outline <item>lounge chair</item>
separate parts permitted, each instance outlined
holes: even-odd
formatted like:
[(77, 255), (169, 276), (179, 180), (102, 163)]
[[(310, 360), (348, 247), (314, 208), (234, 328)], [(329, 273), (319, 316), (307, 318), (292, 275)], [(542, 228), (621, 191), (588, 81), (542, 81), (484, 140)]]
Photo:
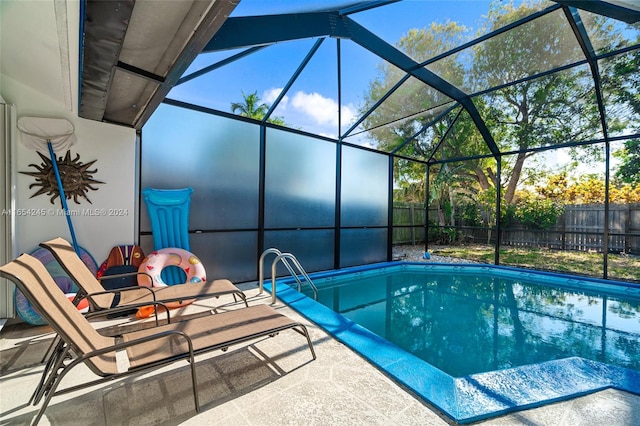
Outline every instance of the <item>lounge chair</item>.
[[(190, 364), (194, 400), (196, 411), (200, 412), (194, 356), (217, 349), (226, 350), (229, 346), (265, 336), (273, 337), (281, 331), (291, 329), (305, 336), (313, 359), (316, 355), (306, 327), (279, 313), (270, 306), (262, 304), (221, 313), (123, 334), (119, 339), (100, 335), (60, 290), (42, 263), (32, 256), (25, 254), (0, 268), (0, 275), (14, 282), (63, 341), (65, 349), (57, 354), (49, 369), (42, 394), (47, 396), (32, 423), (37, 424), (53, 396), (77, 390), (111, 380), (156, 368), (181, 360), (187, 360)], [(85, 363), (91, 371), (100, 377), (82, 384), (57, 390), (60, 383), (69, 371), (81, 363)], [(122, 363), (122, 356), (128, 359)]]
[[(179, 284), (163, 287), (151, 287), (137, 286), (106, 290), (77, 255), (70, 243), (59, 237), (39, 244), (40, 246), (51, 251), (54, 256), (69, 276), (87, 296), (91, 307), (93, 311), (108, 309), (116, 305), (120, 307), (134, 304), (138, 306), (144, 303), (151, 303), (156, 302), (167, 303), (182, 300), (217, 297), (231, 294), (237, 302), (238, 296), (248, 308), (248, 305), (245, 294), (227, 279), (220, 279), (208, 282)], [(109, 276), (105, 278), (112, 278), (118, 276)], [(119, 294), (119, 300), (115, 299)]]

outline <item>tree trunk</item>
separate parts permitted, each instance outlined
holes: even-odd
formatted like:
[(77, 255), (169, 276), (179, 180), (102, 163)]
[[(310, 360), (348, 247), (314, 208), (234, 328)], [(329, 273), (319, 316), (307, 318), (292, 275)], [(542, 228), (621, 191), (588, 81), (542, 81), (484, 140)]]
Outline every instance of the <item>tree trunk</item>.
[(449, 200), (451, 207), (450, 225), (455, 228), (455, 209), (454, 196), (453, 192), (450, 187), (448, 191), (449, 195)]
[(512, 204), (514, 199), (515, 195), (516, 188), (521, 176), (523, 167), (526, 157), (527, 157), (525, 153), (519, 153), (517, 156), (516, 161), (505, 192), (504, 197), (506, 204)]
[(484, 191), (488, 190), (490, 188), (490, 184), (488, 179), (484, 172), (480, 166), (476, 166), (475, 170), (475, 175), (481, 189)]

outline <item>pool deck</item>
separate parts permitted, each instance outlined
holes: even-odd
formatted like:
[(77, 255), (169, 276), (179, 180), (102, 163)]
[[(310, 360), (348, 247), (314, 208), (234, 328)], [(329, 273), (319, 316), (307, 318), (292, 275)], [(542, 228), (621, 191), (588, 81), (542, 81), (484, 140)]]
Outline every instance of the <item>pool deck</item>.
[[(202, 413), (195, 413), (191, 392), (189, 367), (182, 361), (147, 374), (133, 376), (53, 398), (40, 424), (75, 425), (193, 425), (214, 424), (239, 425), (447, 425), (453, 422), (394, 382), (367, 361), (290, 308), (278, 301), (276, 309), (308, 325), (318, 360), (312, 361), (303, 338), (294, 332), (283, 332), (274, 338), (262, 339), (236, 346), (227, 352), (216, 352), (198, 357), (197, 366)], [(0, 334), (0, 425), (28, 424), (39, 407), (27, 406), (27, 402), (40, 377), (42, 366), (39, 362), (53, 336), (48, 326), (34, 327), (20, 324), (5, 327)], [(640, 424), (640, 396), (612, 389), (607, 389), (587, 395), (474, 423), (485, 425), (581, 425), (631, 426)], [(196, 302), (183, 310), (185, 315), (194, 315), (222, 305), (221, 310), (243, 307), (223, 299)], [(259, 295), (255, 284), (243, 284), (250, 304), (270, 303), (270, 295), (266, 293)], [(82, 366), (72, 371), (62, 385), (79, 383), (94, 375)]]
[[(375, 334), (363, 327), (293, 289), (296, 283), (293, 278), (281, 278), (277, 284), (279, 298), (284, 302), (381, 369), (386, 374), (452, 419), (463, 424), (468, 424), (507, 413), (569, 399), (602, 390), (612, 388), (640, 395), (640, 372), (578, 357), (570, 357), (534, 364), (474, 374), (464, 377), (453, 377)], [(401, 262), (387, 262), (341, 269), (338, 273), (331, 271), (310, 274), (317, 283), (321, 283), (325, 277), (331, 287), (340, 281), (340, 275), (347, 280), (387, 276), (405, 272), (423, 274), (437, 273), (499, 276), (517, 279), (530, 279), (538, 283), (548, 283), (580, 289), (606, 290), (608, 294), (620, 294), (624, 296), (640, 296), (640, 287), (623, 283), (605, 282), (593, 279), (568, 277), (560, 274), (528, 271), (522, 269), (474, 264), (449, 264), (427, 265), (423, 263)], [(268, 283), (264, 286), (270, 290), (272, 285)]]

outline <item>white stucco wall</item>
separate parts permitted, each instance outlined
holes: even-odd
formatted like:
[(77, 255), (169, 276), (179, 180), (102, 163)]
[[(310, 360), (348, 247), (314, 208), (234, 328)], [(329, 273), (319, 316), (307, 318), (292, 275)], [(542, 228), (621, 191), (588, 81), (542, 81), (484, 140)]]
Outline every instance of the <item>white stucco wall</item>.
[[(92, 205), (80, 196), (80, 204), (68, 199), (69, 208), (75, 215), (71, 217), (78, 243), (92, 255), (98, 264), (105, 259), (110, 248), (119, 244), (133, 243), (135, 239), (136, 175), (136, 135), (134, 129), (79, 118), (77, 113), (78, 95), (78, 29), (79, 3), (75, 1), (59, 1), (54, 6), (54, 1), (4, 1), (0, 13), (2, 72), (0, 76), (0, 93), (6, 102), (17, 106), (17, 116), (40, 116), (66, 118), (74, 124), (77, 142), (71, 149), (72, 160), (79, 153), (81, 163), (97, 160), (89, 170), (98, 169), (92, 177), (106, 183), (95, 186), (99, 189), (87, 193)], [(52, 205), (49, 196), (43, 195), (30, 198), (40, 187), (29, 188), (36, 178), (18, 173), (16, 179), (16, 207), (22, 215), (16, 218), (17, 253), (35, 250), (41, 241), (60, 236), (71, 240), (69, 229), (58, 198)], [(43, 161), (35, 151), (24, 146), (18, 134), (16, 151), (17, 171), (37, 172), (30, 164), (41, 165)], [(57, 156), (64, 156), (65, 152), (59, 152)], [(59, 46), (50, 39), (58, 40)], [(24, 43), (22, 48), (15, 43)], [(34, 50), (25, 53), (25, 48)]]

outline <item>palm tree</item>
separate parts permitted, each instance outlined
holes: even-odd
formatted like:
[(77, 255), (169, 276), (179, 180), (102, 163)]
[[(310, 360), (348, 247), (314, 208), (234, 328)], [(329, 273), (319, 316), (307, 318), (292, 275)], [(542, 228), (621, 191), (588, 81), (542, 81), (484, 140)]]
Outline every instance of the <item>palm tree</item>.
[(246, 117), (258, 120), (262, 120), (268, 111), (268, 105), (264, 103), (260, 103), (260, 98), (257, 94), (257, 91), (247, 95), (242, 90), (242, 94), (244, 101), (243, 103), (235, 102), (231, 103), (231, 111), (236, 114)]

